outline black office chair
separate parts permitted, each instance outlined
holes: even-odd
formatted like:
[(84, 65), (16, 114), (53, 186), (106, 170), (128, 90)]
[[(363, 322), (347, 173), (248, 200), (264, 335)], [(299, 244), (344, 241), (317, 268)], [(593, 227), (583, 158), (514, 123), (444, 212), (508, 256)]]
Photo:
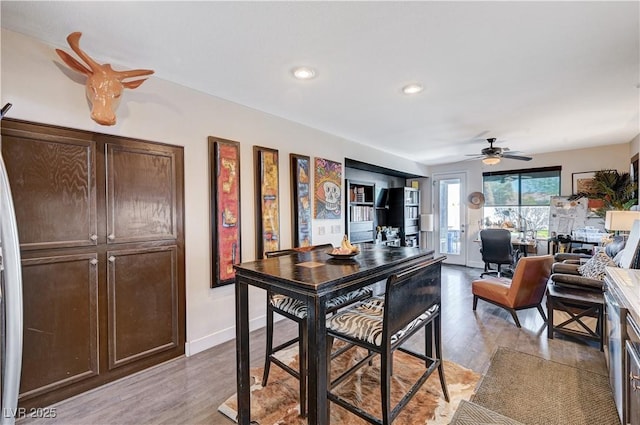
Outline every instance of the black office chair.
[[(299, 380), (300, 408), (301, 417), (306, 417), (307, 339), (307, 307), (302, 301), (288, 296), (267, 291), (266, 332), (266, 349), (265, 362), (262, 382), (262, 386), (267, 386), (271, 362), (275, 364)], [(299, 328), (297, 337), (273, 347), (274, 312), (297, 322)], [(328, 300), (326, 308), (328, 313), (332, 313), (343, 307), (372, 296), (373, 292), (372, 287), (365, 287), (350, 292), (346, 294), (337, 296)], [(299, 370), (294, 369), (276, 357), (276, 353), (298, 342), (299, 360)], [(302, 252), (320, 250), (330, 250), (334, 248), (331, 244), (313, 246), (279, 250), (265, 253), (266, 258), (297, 254)], [(335, 356), (349, 348), (345, 347), (333, 354)]]
[[(480, 231), (482, 259), (485, 265), (481, 278), (488, 274), (502, 277), (501, 265), (506, 265), (513, 266), (517, 257), (517, 253), (513, 248), (511, 241), (511, 233), (505, 229), (484, 229)], [(506, 272), (507, 275), (513, 275), (513, 269), (509, 268)], [(497, 270), (493, 271), (490, 266), (492, 264), (497, 265)]]

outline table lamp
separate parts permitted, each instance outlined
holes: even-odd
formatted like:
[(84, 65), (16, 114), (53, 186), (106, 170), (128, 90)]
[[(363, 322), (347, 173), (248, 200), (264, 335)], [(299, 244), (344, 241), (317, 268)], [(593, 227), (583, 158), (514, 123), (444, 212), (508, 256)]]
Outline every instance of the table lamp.
[[(423, 232), (433, 232), (434, 230), (434, 215), (432, 214), (421, 214), (420, 217), (420, 231)], [(431, 244), (429, 238), (430, 240), (431, 235), (427, 235), (427, 248), (429, 248)]]
[(617, 235), (621, 232), (626, 233), (630, 231), (632, 227), (635, 220), (640, 219), (640, 211), (631, 211), (611, 210), (606, 212), (605, 221), (605, 230), (610, 231), (616, 232)]

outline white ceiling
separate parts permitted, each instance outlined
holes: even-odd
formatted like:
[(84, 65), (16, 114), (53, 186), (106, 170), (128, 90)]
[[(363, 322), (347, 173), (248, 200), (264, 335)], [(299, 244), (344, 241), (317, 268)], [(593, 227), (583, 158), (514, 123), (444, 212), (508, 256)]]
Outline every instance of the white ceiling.
[[(17, 2), (2, 0), (1, 5), (1, 27), (34, 37), (70, 52), (65, 37), (73, 31), (82, 31), (81, 47), (100, 62), (111, 62), (116, 69), (154, 68), (155, 76), (204, 92), (426, 164), (454, 162), (487, 146), (483, 138), (496, 137), (499, 145), (526, 155), (585, 147), (627, 142), (640, 132), (640, 2), (577, 2), (573, 1), (535, 2), (194, 2)], [(316, 67), (318, 78), (304, 82), (294, 80), (289, 71), (297, 64)], [(400, 87), (419, 80), (426, 90), (415, 96), (402, 95)]]

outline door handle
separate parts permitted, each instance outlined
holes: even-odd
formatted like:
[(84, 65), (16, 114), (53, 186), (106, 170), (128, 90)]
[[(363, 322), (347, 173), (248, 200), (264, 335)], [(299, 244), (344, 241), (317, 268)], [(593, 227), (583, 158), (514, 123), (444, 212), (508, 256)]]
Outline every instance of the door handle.
[(631, 387), (634, 393), (635, 392), (639, 390), (640, 390), (640, 386), (636, 385), (636, 381), (640, 380), (640, 376), (638, 375), (634, 375), (633, 372), (630, 372), (629, 375)]

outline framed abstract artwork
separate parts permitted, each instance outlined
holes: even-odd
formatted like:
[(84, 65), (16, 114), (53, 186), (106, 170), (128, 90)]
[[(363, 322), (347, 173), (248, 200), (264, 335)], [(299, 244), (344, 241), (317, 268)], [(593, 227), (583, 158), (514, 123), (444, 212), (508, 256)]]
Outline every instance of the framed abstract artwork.
[(241, 262), (240, 235), (240, 144), (234, 141), (222, 139), (210, 136), (208, 139), (209, 147), (210, 181), (210, 214), (212, 266), (212, 272), (211, 287), (234, 283), (235, 273), (233, 265)]
[(342, 167), (342, 163), (320, 158), (315, 158), (314, 169), (314, 218), (319, 219), (341, 219), (341, 195)]
[(304, 247), (312, 245), (311, 216), (310, 164), (310, 157), (296, 154), (290, 154), (291, 190), (292, 217), (293, 221), (292, 238), (292, 247)]
[(280, 249), (279, 204), (279, 195), (278, 178), (279, 172), (278, 155), (278, 151), (273, 149), (258, 146), (254, 146), (254, 165), (256, 196), (256, 259), (260, 259), (264, 258), (264, 253)]

